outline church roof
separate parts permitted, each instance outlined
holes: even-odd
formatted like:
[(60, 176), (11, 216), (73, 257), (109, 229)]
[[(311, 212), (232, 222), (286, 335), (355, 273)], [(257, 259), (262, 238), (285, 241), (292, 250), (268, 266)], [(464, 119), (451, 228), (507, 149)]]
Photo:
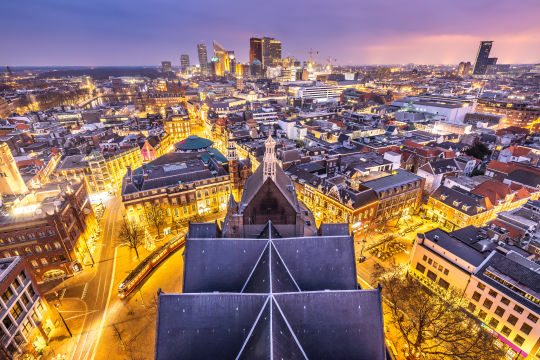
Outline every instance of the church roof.
[(358, 358), (378, 360), (386, 359), (381, 298), (380, 290), (356, 290), (357, 283), (353, 240), (344, 226), (328, 226), (322, 229), (323, 236), (288, 238), (280, 238), (269, 221), (259, 238), (225, 239), (207, 237), (213, 233), (213, 226), (205, 227), (201, 224), (192, 224), (186, 243), (183, 294), (161, 294), (159, 298), (155, 356), (156, 360), (173, 359), (228, 358), (243, 359), (343, 359)]
[[(244, 188), (240, 205), (240, 210), (243, 210), (257, 193), (264, 183), (263, 180), (263, 167), (261, 164), (257, 169), (245, 182)], [(293, 182), (291, 180), (279, 165), (276, 165), (276, 185), (280, 191), (290, 204), (299, 211), (299, 206)], [(269, 177), (266, 181), (272, 181)]]

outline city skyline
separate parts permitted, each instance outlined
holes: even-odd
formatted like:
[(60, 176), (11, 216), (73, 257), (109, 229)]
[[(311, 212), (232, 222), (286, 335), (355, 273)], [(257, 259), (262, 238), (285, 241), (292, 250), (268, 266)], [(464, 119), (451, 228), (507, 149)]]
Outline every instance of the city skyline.
[(310, 2), (308, 7), (304, 4), (287, 4), (288, 11), (282, 11), (285, 3), (277, 2), (271, 7), (264, 7), (252, 2), (230, 4), (208, 1), (203, 4), (178, 4), (167, 1), (152, 4), (119, 1), (75, 4), (61, 0), (52, 5), (28, 4), (6, 2), (1, 5), (2, 20), (11, 35), (3, 38), (4, 51), (0, 54), (0, 64), (13, 66), (82, 65), (86, 66), (145, 65), (159, 65), (163, 60), (172, 61), (174, 67), (180, 65), (180, 54), (187, 54), (193, 59), (197, 58), (197, 44), (203, 42), (210, 46), (214, 39), (235, 52), (238, 61), (243, 63), (249, 61), (249, 38), (267, 36), (282, 40), (284, 57), (291, 56), (304, 60), (310, 47), (319, 51), (319, 58), (330, 56), (337, 58), (336, 64), (349, 65), (380, 64), (456, 64), (462, 61), (474, 61), (479, 42), (483, 40), (495, 41), (491, 54), (504, 64), (540, 62), (540, 24), (534, 19), (540, 10), (540, 3), (528, 0), (521, 0), (517, 3), (478, 1), (473, 4), (446, 1), (434, 3), (418, 0), (403, 6), (395, 2), (368, 4), (356, 4), (345, 1), (330, 5), (321, 1)]

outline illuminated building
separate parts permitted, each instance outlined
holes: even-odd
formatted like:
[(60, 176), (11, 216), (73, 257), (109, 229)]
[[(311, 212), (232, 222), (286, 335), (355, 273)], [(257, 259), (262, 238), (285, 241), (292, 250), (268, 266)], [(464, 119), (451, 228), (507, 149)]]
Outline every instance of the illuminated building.
[(23, 179), (20, 174), (10, 149), (6, 142), (0, 143), (0, 195), (9, 195), (24, 194), (28, 192), (28, 189)]
[(27, 261), (38, 281), (42, 282), (64, 277), (80, 271), (82, 266), (89, 264), (92, 259), (91, 255), (94, 233), (98, 226), (88, 195), (84, 181), (73, 182), (50, 183), (14, 203), (5, 204), (4, 214), (0, 216), (0, 255), (4, 258), (14, 256), (22, 256)]
[(206, 44), (201, 43), (197, 45), (197, 50), (201, 73), (204, 75), (208, 75), (209, 74), (208, 67), (208, 60), (207, 49)]
[(443, 185), (438, 188), (431, 194), (425, 207), (427, 216), (436, 222), (450, 230), (471, 225), (480, 226), (485, 224), (494, 218), (493, 206), (488, 198), (456, 187), (449, 188)]
[(499, 246), (493, 239), (497, 239), (497, 235), (492, 228), (478, 228), (470, 226), (449, 233), (440, 229), (435, 229), (423, 234), (418, 234), (411, 253), (409, 274), (416, 277), (429, 288), (436, 292), (443, 292), (450, 288), (464, 294), (467, 300), (461, 306), (480, 321), (480, 326), (494, 336), (496, 345), (506, 351), (505, 358), (514, 359), (533, 359), (538, 356), (540, 348), (540, 328), (538, 324), (540, 313), (540, 270), (539, 265), (522, 257), (520, 253)]
[(265, 37), (261, 38), (250, 38), (250, 65), (255, 60), (259, 60), (261, 63), (263, 68), (274, 65), (277, 65), (281, 58), (281, 42), (270, 37)]
[(185, 54), (182, 54), (180, 60), (181, 65), (181, 69), (183, 73), (187, 73), (188, 70), (190, 65), (189, 55)]
[(254, 60), (258, 60), (262, 63), (263, 60), (262, 39), (258, 38), (250, 38), (250, 54), (249, 63), (252, 64)]
[(211, 59), (210, 63), (211, 73), (214, 76), (219, 76), (221, 73), (221, 69), (218, 57), (214, 55)]
[(76, 155), (66, 156), (59, 165), (56, 171), (57, 175), (66, 180), (70, 180), (76, 178), (85, 178), (89, 193), (100, 193), (117, 189), (121, 186), (121, 181), (127, 170), (127, 166), (134, 168), (139, 168), (142, 164), (142, 158), (140, 148), (137, 146), (130, 148), (122, 148), (115, 151), (102, 153), (95, 151), (86, 156), (80, 155)]
[(262, 37), (262, 56), (263, 60), (262, 61), (263, 67), (271, 66), (277, 64), (281, 58), (281, 42), (269, 37)]
[(532, 104), (522, 102), (504, 101), (499, 101), (483, 99), (478, 99), (476, 107), (476, 112), (485, 113), (503, 116), (503, 118), (499, 124), (499, 128), (505, 128), (513, 126), (527, 129), (532, 132), (536, 132), (540, 131), (540, 108)]
[(212, 141), (195, 136), (191, 136), (176, 144), (176, 150), (164, 155), (134, 171), (129, 169), (124, 179), (122, 191), (122, 199), (129, 219), (140, 224), (146, 223), (144, 207), (149, 206), (150, 202), (158, 204), (166, 213), (164, 219), (167, 224), (196, 216), (202, 216), (225, 210), (230, 192), (230, 180), (229, 175), (223, 165), (228, 161), (220, 152), (211, 147)]
[(123, 178), (127, 172), (127, 167), (130, 167), (134, 169), (139, 168), (142, 164), (142, 158), (140, 148), (136, 146), (129, 148), (121, 148), (112, 152), (105, 152), (104, 156), (107, 167), (108, 181), (112, 186), (113, 189), (120, 189)]
[(174, 144), (188, 137), (191, 133), (190, 122), (190, 118), (187, 112), (183, 107), (175, 107), (167, 114), (167, 118), (164, 122), (164, 130), (171, 136), (171, 140)]
[(489, 65), (493, 65), (497, 63), (497, 58), (489, 58), (491, 48), (494, 41), (481, 41), (473, 70), (473, 75), (485, 75)]
[(0, 118), (7, 116), (10, 112), (10, 109), (8, 101), (1, 97), (0, 98)]
[(471, 70), (471, 63), (469, 62), (460, 62), (458, 66), (457, 75), (463, 77), (469, 75), (469, 74)]
[(142, 162), (146, 163), (150, 162), (174, 149), (173, 145), (172, 136), (166, 132), (161, 136), (155, 135), (150, 137), (145, 141), (141, 150)]
[(233, 142), (229, 140), (228, 145), (227, 152), (228, 170), (229, 172), (233, 195), (238, 199), (240, 199), (242, 194), (242, 190), (248, 177), (252, 175), (252, 169), (249, 157), (243, 160), (239, 160), (236, 150), (236, 146)]
[(163, 61), (161, 62), (162, 66), (162, 72), (167, 73), (172, 71), (172, 65), (170, 61)]
[(49, 305), (39, 292), (36, 281), (27, 264), (21, 256), (0, 259), (0, 335), (0, 358), (5, 359), (24, 358), (29, 355), (31, 359), (37, 354), (42, 353), (49, 339), (54, 326), (51, 318)]

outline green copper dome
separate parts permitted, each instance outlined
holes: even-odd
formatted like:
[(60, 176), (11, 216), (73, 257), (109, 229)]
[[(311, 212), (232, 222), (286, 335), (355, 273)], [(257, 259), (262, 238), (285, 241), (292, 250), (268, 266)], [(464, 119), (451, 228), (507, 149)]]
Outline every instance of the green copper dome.
[(175, 144), (176, 150), (185, 151), (193, 151), (207, 148), (213, 145), (213, 143), (211, 140), (199, 137), (195, 135), (191, 135), (185, 139)]

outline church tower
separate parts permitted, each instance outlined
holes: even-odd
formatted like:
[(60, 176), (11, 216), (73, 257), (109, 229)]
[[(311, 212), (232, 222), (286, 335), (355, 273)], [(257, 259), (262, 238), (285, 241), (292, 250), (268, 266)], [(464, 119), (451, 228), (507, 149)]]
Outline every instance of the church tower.
[(276, 180), (276, 166), (277, 160), (275, 156), (275, 151), (276, 141), (269, 135), (268, 139), (265, 142), (265, 152), (263, 162), (263, 183), (268, 178), (272, 179), (275, 184)]
[(229, 140), (228, 143), (227, 153), (227, 157), (229, 169), (229, 174), (230, 178), (231, 186), (233, 190), (233, 194), (238, 198), (240, 186), (241, 186), (241, 181), (238, 163), (239, 163), (235, 145), (233, 141)]

